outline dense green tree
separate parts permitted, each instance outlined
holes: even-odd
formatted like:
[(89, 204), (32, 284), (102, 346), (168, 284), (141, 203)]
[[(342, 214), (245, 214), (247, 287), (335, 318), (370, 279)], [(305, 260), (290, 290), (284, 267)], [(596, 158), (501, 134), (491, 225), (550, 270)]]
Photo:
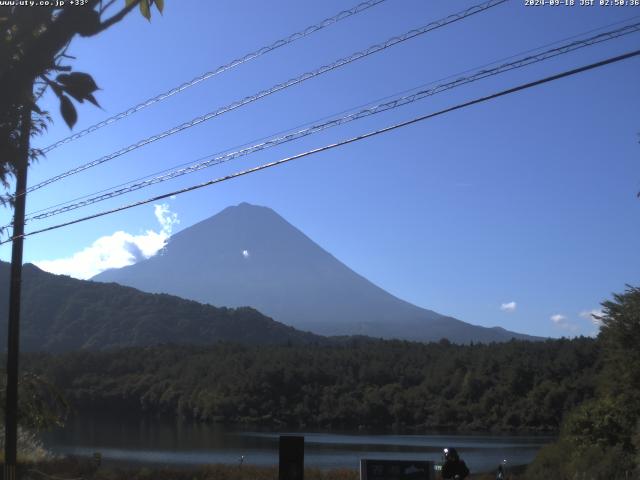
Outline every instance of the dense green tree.
[(628, 287), (624, 294), (615, 294), (612, 300), (603, 302), (603, 315), (597, 318), (602, 324), (598, 340), (600, 345), (602, 368), (598, 376), (597, 393), (595, 397), (585, 402), (572, 411), (563, 424), (560, 439), (557, 443), (543, 449), (527, 473), (532, 478), (542, 478), (541, 475), (555, 475), (554, 478), (577, 478), (602, 479), (631, 478), (627, 475), (640, 475), (640, 288)]
[[(69, 406), (64, 396), (56, 386), (42, 376), (25, 371), (19, 378), (18, 385), (20, 402), (18, 407), (18, 417), (19, 423), (23, 429), (33, 432), (63, 425), (69, 411)], [(0, 370), (0, 415), (4, 416), (4, 408), (6, 400), (6, 375)], [(3, 434), (0, 443), (5, 439)]]
[[(87, 411), (130, 411), (185, 417), (200, 421), (322, 427), (368, 427), (413, 430), (436, 429), (526, 431), (557, 431), (565, 412), (594, 395), (598, 353), (598, 345), (594, 339), (578, 338), (573, 340), (551, 340), (543, 342), (516, 341), (498, 344), (464, 346), (445, 343), (423, 344), (397, 341), (351, 340), (315, 345), (242, 345), (221, 343), (208, 347), (186, 346), (164, 346), (96, 352), (79, 352), (56, 355), (28, 355), (23, 363), (58, 385), (75, 408)], [(518, 374), (527, 377), (513, 386)]]
[(604, 368), (602, 378), (603, 393), (616, 397), (623, 396), (632, 405), (640, 406), (640, 362), (640, 288), (629, 287), (625, 293), (614, 295), (614, 300), (603, 302), (603, 316), (598, 318), (602, 323), (599, 339), (602, 343), (603, 351)]

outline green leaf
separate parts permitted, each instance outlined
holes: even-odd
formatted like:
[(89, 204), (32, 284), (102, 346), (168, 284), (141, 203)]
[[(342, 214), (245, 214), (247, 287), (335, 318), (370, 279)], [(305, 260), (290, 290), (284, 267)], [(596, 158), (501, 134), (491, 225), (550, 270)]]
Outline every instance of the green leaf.
[[(66, 87), (71, 87), (81, 92), (92, 93), (99, 88), (93, 79), (89, 74), (81, 72), (75, 72), (68, 74), (60, 74), (55, 79)], [(86, 94), (81, 96), (86, 97)]]
[(136, 0), (126, 0), (125, 5), (127, 7), (135, 3)]
[(56, 77), (56, 81), (63, 83), (65, 83), (67, 82), (69, 78), (69, 74), (61, 74)]
[(61, 96), (60, 110), (63, 118), (66, 123), (71, 130), (75, 124), (77, 120), (77, 113), (75, 108), (71, 101), (66, 95)]
[(98, 108), (102, 108), (99, 104), (95, 98), (92, 94), (88, 94), (86, 97), (86, 99), (94, 105), (98, 107)]
[(82, 13), (77, 19), (77, 21), (74, 25), (78, 34), (82, 36), (87, 37), (95, 35), (99, 30), (101, 25), (100, 16), (99, 12), (92, 10), (87, 10)]
[(57, 95), (55, 96), (61, 97), (62, 95), (62, 86), (56, 83), (52, 82), (49, 83), (49, 84), (52, 89), (52, 91)]
[(146, 19), (150, 21), (151, 17), (151, 13), (150, 9), (149, 0), (141, 0), (139, 5), (141, 13)]
[(98, 87), (92, 77), (88, 74), (80, 72), (74, 72), (70, 74), (61, 74), (56, 77), (56, 80), (60, 83), (62, 90), (82, 104), (85, 99), (89, 99), (94, 104), (95, 99), (91, 100), (90, 97), (92, 93), (98, 89)]
[(64, 87), (64, 92), (71, 96), (73, 98), (80, 103), (83, 103), (85, 98), (86, 98), (85, 95), (80, 93), (76, 90), (72, 88)]
[(155, 1), (156, 6), (158, 10), (162, 15), (164, 8), (164, 0), (155, 0)]

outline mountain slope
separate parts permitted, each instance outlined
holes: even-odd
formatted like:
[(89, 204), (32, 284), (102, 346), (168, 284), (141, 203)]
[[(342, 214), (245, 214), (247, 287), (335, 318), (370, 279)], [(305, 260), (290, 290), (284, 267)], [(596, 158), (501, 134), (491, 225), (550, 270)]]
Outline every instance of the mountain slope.
[[(23, 283), (21, 317), (21, 349), (28, 351), (56, 351), (154, 345), (166, 343), (206, 345), (219, 341), (231, 341), (252, 344), (269, 344), (323, 342), (323, 338), (280, 324), (251, 308), (231, 309), (219, 308), (164, 294), (159, 295), (144, 293), (129, 287), (78, 280), (69, 277), (49, 274), (27, 263), (23, 271)], [(0, 343), (3, 349), (6, 344), (8, 298), (9, 264), (0, 261), (0, 326)]]
[(393, 296), (350, 269), (320, 247), (271, 209), (243, 203), (226, 209), (214, 216), (174, 235), (160, 254), (131, 266), (107, 271), (93, 277), (96, 281), (115, 282), (155, 293), (168, 293), (201, 302), (234, 307), (249, 305), (286, 324), (323, 335), (361, 335), (423, 341), (438, 340), (444, 337), (456, 342), (483, 341), (503, 341), (512, 338), (533, 338), (500, 329), (479, 327), (418, 307)]

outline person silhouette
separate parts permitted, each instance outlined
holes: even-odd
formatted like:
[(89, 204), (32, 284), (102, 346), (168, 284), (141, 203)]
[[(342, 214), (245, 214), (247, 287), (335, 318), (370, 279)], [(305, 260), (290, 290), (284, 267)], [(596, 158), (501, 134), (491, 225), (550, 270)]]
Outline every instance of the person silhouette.
[(461, 460), (457, 452), (454, 448), (446, 448), (443, 450), (445, 461), (442, 467), (442, 478), (446, 480), (450, 479), (461, 480), (465, 479), (470, 473), (468, 468), (463, 460)]

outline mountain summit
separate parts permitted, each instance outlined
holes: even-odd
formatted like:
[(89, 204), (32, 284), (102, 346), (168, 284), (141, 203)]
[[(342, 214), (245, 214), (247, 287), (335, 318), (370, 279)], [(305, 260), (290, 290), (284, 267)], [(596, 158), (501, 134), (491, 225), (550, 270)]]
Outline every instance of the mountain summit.
[(117, 283), (153, 293), (167, 293), (200, 302), (229, 307), (251, 306), (285, 324), (324, 335), (361, 335), (422, 341), (431, 341), (446, 338), (455, 342), (475, 342), (504, 341), (514, 338), (532, 338), (497, 328), (487, 328), (476, 326), (418, 307), (393, 296), (350, 269), (269, 208), (242, 203), (228, 208), (209, 218), (172, 236), (165, 248), (156, 256), (127, 267), (105, 271), (94, 277), (95, 281)]

